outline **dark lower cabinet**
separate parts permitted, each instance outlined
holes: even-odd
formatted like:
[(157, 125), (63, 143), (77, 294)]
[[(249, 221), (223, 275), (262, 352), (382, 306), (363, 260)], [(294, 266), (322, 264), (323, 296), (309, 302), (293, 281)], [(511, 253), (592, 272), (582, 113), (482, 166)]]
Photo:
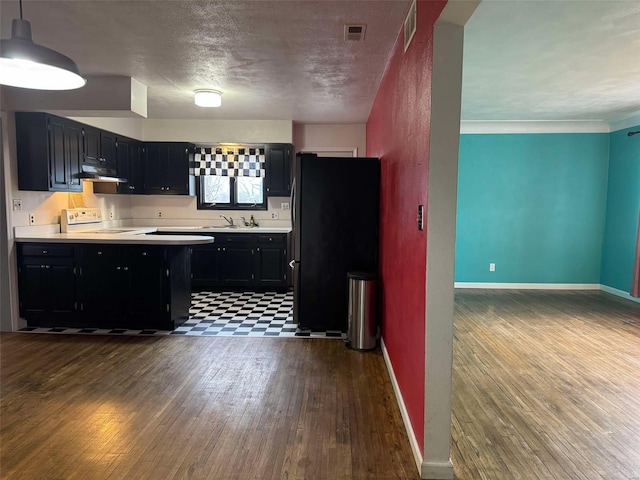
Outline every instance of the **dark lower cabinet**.
[(20, 315), (29, 320), (29, 326), (38, 325), (48, 327), (52, 327), (68, 322), (71, 327), (77, 323), (76, 282), (76, 272), (74, 252), (72, 248), (56, 248), (52, 245), (42, 244), (37, 248), (25, 249), (19, 249), (19, 269)]
[(192, 277), (192, 284), (195, 289), (201, 287), (242, 289), (257, 288), (262, 289), (267, 288), (284, 289), (288, 288), (287, 268), (287, 234), (262, 235), (249, 233), (240, 234), (215, 235), (215, 244), (196, 246), (191, 247)]
[(27, 243), (19, 245), (19, 279), (20, 315), (28, 320), (29, 326), (58, 326), (92, 328), (156, 329), (171, 330), (187, 320), (190, 303), (190, 263), (189, 248), (185, 246), (81, 245), (55, 245)]

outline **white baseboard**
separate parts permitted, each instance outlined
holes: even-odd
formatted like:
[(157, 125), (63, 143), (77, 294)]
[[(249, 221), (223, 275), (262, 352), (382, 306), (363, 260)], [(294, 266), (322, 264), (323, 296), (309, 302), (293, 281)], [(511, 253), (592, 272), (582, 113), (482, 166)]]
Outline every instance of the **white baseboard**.
[(394, 392), (400, 409), (401, 415), (409, 440), (418, 472), (422, 472), (423, 460), (423, 455), (412, 427), (409, 415), (396, 379), (392, 364), (390, 359), (383, 339), (381, 339), (381, 348), (387, 369), (389, 373)]
[(633, 297), (627, 292), (604, 285), (600, 285), (600, 289), (605, 292), (629, 300), (639, 303), (640, 303), (640, 298)]
[(500, 283), (478, 282), (455, 282), (455, 288), (484, 289), (511, 289), (534, 290), (600, 290), (601, 286), (598, 284), (582, 284), (550, 283)]
[(447, 462), (423, 462), (421, 470), (421, 479), (438, 480), (454, 480), (454, 473), (453, 466), (451, 460)]

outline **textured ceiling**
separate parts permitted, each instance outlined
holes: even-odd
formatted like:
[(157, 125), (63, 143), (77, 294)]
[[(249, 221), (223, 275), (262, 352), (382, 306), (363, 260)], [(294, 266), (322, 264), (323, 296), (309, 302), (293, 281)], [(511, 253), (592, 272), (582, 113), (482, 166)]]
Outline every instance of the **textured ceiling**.
[[(409, 0), (363, 1), (327, 0), (125, 1), (97, 0), (24, 0), (24, 17), (32, 23), (34, 40), (73, 57), (85, 75), (130, 75), (148, 86), (148, 113), (150, 118), (280, 119), (309, 123), (365, 123), (389, 55), (409, 4)], [(464, 120), (615, 120), (640, 110), (640, 1), (586, 0), (483, 0), (465, 27), (465, 45), (462, 116)], [(193, 106), (192, 91), (208, 87), (223, 90), (223, 106), (219, 109), (203, 109)], [(0, 34), (8, 38), (11, 19), (18, 16), (18, 2), (13, 0), (0, 0)], [(365, 42), (343, 42), (344, 23), (367, 23)]]
[[(311, 123), (361, 123), (366, 121), (390, 51), (399, 32), (409, 4), (408, 0), (370, 1), (239, 1), (150, 1), (60, 0), (38, 1), (27, 0), (23, 3), (24, 18), (32, 23), (34, 41), (64, 53), (75, 61), (84, 75), (121, 75), (132, 76), (148, 86), (148, 117), (155, 118), (280, 119)], [(193, 105), (193, 90), (198, 88), (215, 88), (223, 91), (223, 106), (218, 109), (202, 109)], [(18, 1), (2, 0), (0, 6), (2, 38), (10, 37), (10, 20), (19, 16)], [(365, 42), (344, 42), (344, 23), (365, 23), (367, 27)]]
[(640, 1), (515, 1), (484, 0), (479, 6), (465, 27), (465, 37), (462, 117), (466, 120), (616, 120), (640, 111)]

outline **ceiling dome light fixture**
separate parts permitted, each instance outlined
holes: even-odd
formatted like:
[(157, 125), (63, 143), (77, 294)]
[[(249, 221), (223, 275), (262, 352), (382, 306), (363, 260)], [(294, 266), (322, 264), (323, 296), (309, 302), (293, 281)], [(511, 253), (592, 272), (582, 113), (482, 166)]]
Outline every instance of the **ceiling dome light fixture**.
[(220, 107), (222, 102), (222, 94), (220, 91), (207, 89), (203, 89), (199, 90), (196, 90), (194, 99), (197, 106), (204, 107)]
[(1, 39), (0, 44), (0, 84), (17, 87), (41, 90), (67, 90), (76, 89), (84, 86), (87, 82), (79, 73), (77, 66), (71, 59), (60, 53), (33, 42), (30, 23), (22, 19), (22, 0), (20, 0), (20, 19), (12, 19), (11, 39)]

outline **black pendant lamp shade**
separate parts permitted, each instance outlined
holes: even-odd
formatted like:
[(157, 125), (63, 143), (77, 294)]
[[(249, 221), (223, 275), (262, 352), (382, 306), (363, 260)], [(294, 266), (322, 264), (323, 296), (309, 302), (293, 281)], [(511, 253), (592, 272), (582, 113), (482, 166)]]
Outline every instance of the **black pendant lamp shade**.
[(77, 66), (70, 58), (56, 51), (34, 43), (32, 39), (30, 23), (21, 18), (12, 20), (11, 38), (0, 40), (0, 84), (23, 88), (43, 90), (67, 90), (79, 88), (85, 85), (86, 81), (79, 73)]

